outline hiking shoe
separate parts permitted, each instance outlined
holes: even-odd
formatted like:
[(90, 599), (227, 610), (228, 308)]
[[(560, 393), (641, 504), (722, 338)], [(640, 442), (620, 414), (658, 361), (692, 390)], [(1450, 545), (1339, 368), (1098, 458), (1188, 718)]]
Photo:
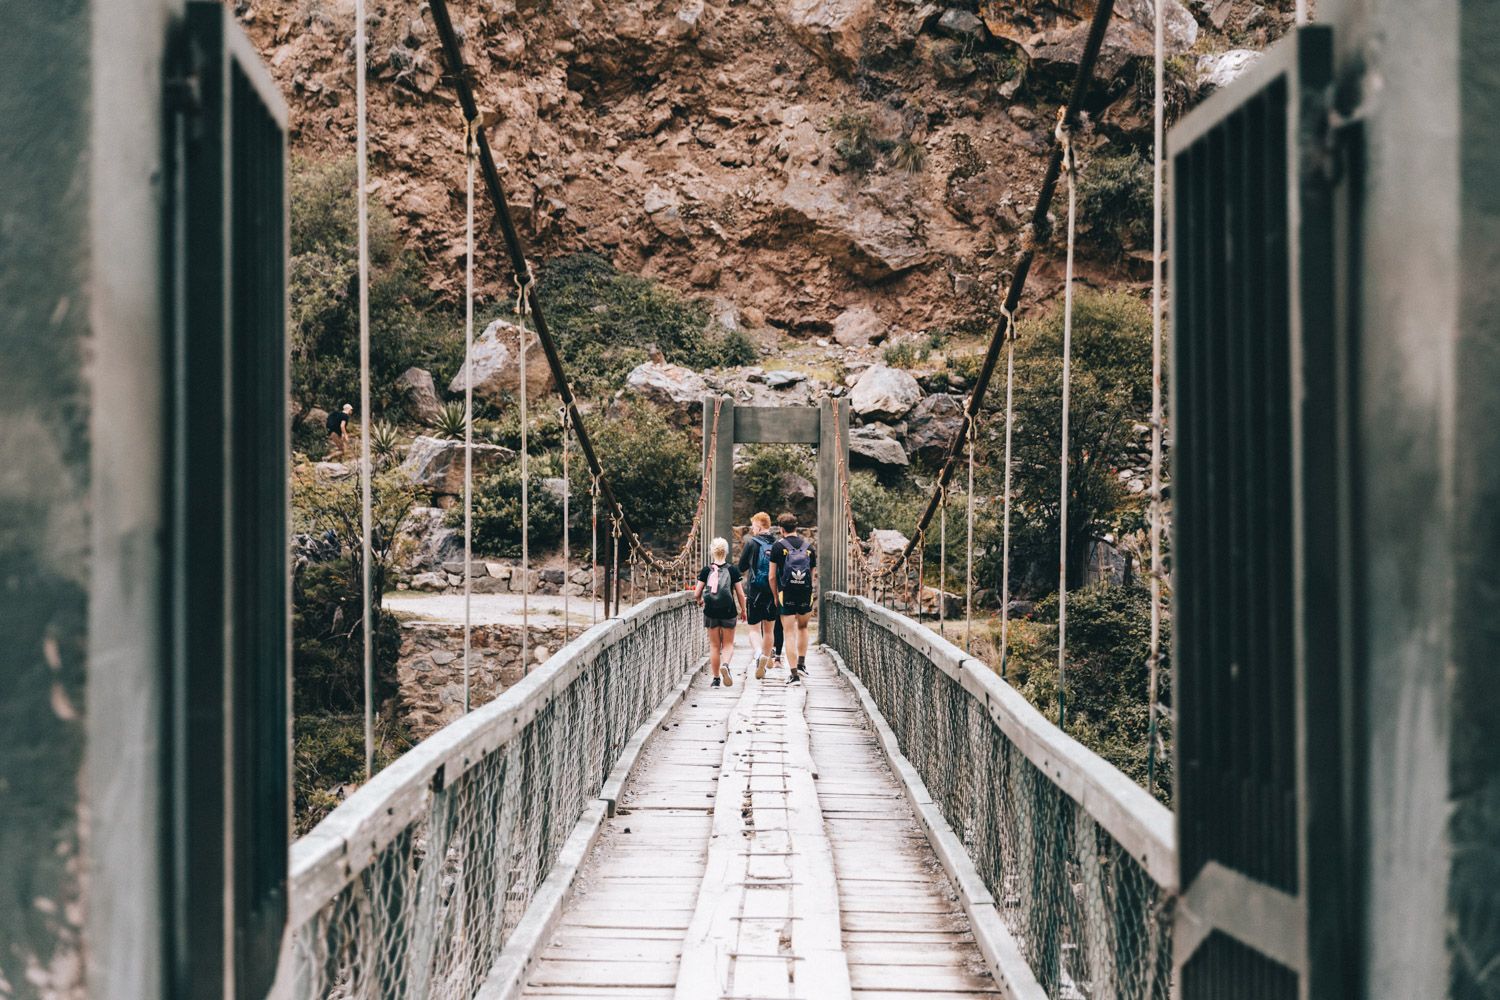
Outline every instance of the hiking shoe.
[(719, 677), (713, 677), (711, 682), (710, 687), (717, 687), (721, 686), (721, 682)]
[(767, 662), (770, 658), (763, 655), (757, 659), (757, 665), (755, 671), (755, 676), (758, 680), (764, 678), (766, 671)]

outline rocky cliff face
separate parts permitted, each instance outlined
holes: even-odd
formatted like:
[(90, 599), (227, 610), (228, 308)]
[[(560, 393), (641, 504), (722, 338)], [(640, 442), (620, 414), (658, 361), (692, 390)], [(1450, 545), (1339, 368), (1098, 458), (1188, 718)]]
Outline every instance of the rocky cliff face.
[[(872, 0), (484, 0), (453, 5), (479, 99), (500, 114), (490, 133), (510, 202), (538, 260), (585, 248), (602, 252), (618, 266), (720, 300), (738, 323), (822, 336), (850, 309), (882, 334), (987, 322), (1041, 174), (1053, 120), (1094, 5), (1088, 0), (985, 0), (978, 4)], [(463, 291), (463, 128), (429, 16), (416, 0), (370, 0), (369, 15), (371, 179), (427, 262), (429, 285), (452, 298)], [(237, 10), (293, 103), (293, 148), (312, 157), (353, 152), (353, 0), (242, 1)], [(1110, 27), (1087, 145), (1148, 140), (1149, 112), (1135, 59), (1150, 52), (1151, 0), (1127, 0)], [(1169, 55), (1264, 41), (1285, 31), (1291, 3), (1161, 1), (1168, 4)], [(481, 302), (501, 300), (512, 291), (487, 204), (480, 201), (478, 271)], [(1129, 279), (1129, 258), (1114, 249), (1085, 256), (1084, 278), (1103, 283)], [(1028, 296), (1047, 298), (1057, 289), (1058, 269), (1046, 263), (1036, 271)], [(1187, 95), (1197, 83), (1190, 63), (1179, 60), (1173, 85)]]

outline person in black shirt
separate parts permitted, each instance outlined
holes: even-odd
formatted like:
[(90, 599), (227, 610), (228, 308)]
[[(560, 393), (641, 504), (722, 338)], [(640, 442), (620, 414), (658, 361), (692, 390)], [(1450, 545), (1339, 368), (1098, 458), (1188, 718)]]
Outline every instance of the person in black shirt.
[(752, 535), (745, 540), (738, 566), (740, 573), (747, 581), (747, 620), (751, 628), (752, 647), (759, 646), (756, 668), (756, 679), (763, 678), (767, 668), (779, 664), (783, 639), (783, 628), (769, 579), (769, 553), (776, 540), (771, 533), (771, 520), (769, 514), (760, 511), (751, 518)]
[(732, 686), (733, 679), (729, 669), (729, 660), (732, 656), (736, 623), (735, 609), (738, 604), (740, 620), (745, 618), (746, 599), (739, 569), (727, 561), (729, 545), (724, 538), (715, 538), (711, 545), (712, 562), (701, 570), (693, 597), (704, 610), (704, 623), (708, 634), (713, 688), (721, 685), (721, 656), (723, 686)]
[(329, 459), (333, 460), (335, 456), (342, 458), (346, 452), (349, 441), (347, 429), (349, 420), (353, 410), (352, 404), (345, 403), (342, 410), (330, 414), (326, 421), (326, 425), (329, 435)]
[[(797, 533), (798, 521), (794, 514), (784, 513), (777, 518), (783, 537), (773, 545), (770, 554), (771, 568), (770, 577), (787, 637), (796, 647), (797, 662), (791, 671), (788, 683), (798, 683), (806, 669), (806, 657), (809, 639), (808, 630), (813, 601), (813, 571), (816, 566), (816, 554), (811, 544)], [(793, 651), (787, 649), (788, 659)]]

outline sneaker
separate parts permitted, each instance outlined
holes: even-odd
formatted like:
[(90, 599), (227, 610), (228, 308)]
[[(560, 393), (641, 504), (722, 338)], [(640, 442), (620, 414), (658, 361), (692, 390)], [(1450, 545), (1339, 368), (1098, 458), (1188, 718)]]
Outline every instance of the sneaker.
[(764, 678), (769, 657), (763, 655), (757, 658), (757, 665), (755, 671), (755, 676), (758, 680)]
[(710, 687), (717, 687), (721, 686), (721, 682), (719, 677), (713, 677), (711, 682)]
[(801, 673), (808, 673), (808, 667), (804, 660), (798, 663), (797, 670)]
[(723, 679), (723, 685), (726, 687), (732, 687), (733, 683), (732, 675), (727, 665), (726, 665), (721, 668), (721, 672)]
[(802, 679), (798, 671), (794, 668), (791, 673), (786, 684), (791, 684), (800, 683)]

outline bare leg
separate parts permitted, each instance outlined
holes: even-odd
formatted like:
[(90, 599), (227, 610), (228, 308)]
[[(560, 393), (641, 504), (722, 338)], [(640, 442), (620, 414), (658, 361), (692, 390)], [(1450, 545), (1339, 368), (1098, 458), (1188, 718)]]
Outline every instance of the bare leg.
[(729, 669), (729, 664), (733, 657), (735, 637), (735, 627), (718, 629), (721, 636), (720, 645), (723, 652), (722, 678), (725, 685), (730, 686), (733, 682)]
[(800, 659), (805, 659), (809, 646), (810, 624), (810, 614), (796, 615), (797, 625), (797, 654)]
[(717, 628), (709, 628), (707, 631), (710, 649), (709, 660), (713, 678), (718, 679), (720, 675), (721, 647), (721, 630)]

